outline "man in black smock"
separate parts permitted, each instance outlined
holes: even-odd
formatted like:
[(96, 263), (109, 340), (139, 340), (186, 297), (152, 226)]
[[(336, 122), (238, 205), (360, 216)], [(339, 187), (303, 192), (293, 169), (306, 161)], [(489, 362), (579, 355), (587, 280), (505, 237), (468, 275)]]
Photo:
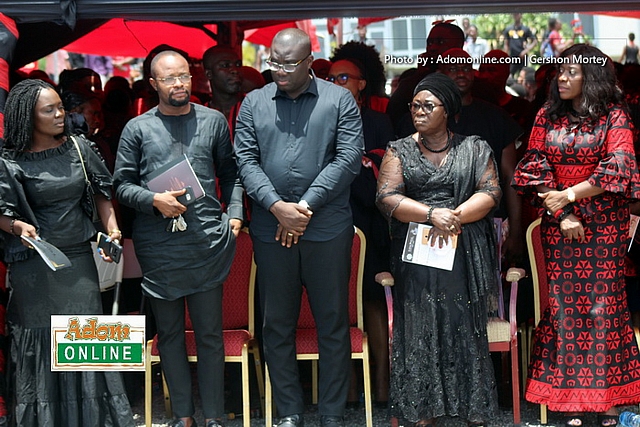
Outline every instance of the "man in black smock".
[[(191, 377), (184, 341), (184, 313), (186, 300), (196, 339), (198, 354), (198, 381), (206, 427), (221, 426), (224, 413), (224, 350), (222, 336), (222, 285), (228, 274), (235, 252), (235, 238), (242, 225), (242, 191), (237, 176), (237, 170), (227, 122), (221, 113), (190, 102), (191, 79), (187, 60), (175, 51), (163, 51), (152, 60), (150, 83), (159, 94), (159, 105), (129, 122), (122, 133), (118, 150), (114, 183), (118, 201), (137, 210), (133, 225), (133, 242), (143, 273), (142, 286), (154, 312), (159, 340), (158, 345), (175, 415), (173, 426), (188, 427), (194, 425)], [(154, 193), (145, 187), (151, 172), (183, 155), (187, 156), (206, 194), (187, 207), (176, 200), (185, 190)], [(228, 208), (228, 214), (223, 212), (215, 190), (216, 176)], [(171, 221), (181, 215), (188, 228), (184, 231), (171, 227)]]
[(362, 124), (359, 111), (351, 93), (345, 89), (314, 77), (310, 72), (312, 59), (309, 36), (297, 29), (285, 29), (274, 37), (269, 65), (274, 81), (263, 88), (250, 92), (241, 106), (236, 125), (235, 145), (240, 177), (247, 194), (254, 200), (250, 227), (258, 271), (258, 282), (263, 314), (263, 344), (274, 390), (274, 397), (281, 417), (278, 427), (303, 426), (304, 401), (296, 362), (295, 333), (303, 285), (307, 291), (317, 327), (320, 353), (319, 408), (322, 426), (342, 426), (350, 375), (350, 342), (348, 326), (348, 286), (350, 267), (350, 254), (354, 231), (349, 203), (349, 186), (359, 172), (363, 148)]

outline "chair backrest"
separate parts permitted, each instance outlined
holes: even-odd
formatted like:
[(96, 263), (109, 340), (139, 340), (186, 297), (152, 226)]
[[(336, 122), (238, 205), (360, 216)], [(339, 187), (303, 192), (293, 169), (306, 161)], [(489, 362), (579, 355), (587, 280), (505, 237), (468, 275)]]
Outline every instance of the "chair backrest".
[[(363, 232), (355, 227), (351, 253), (351, 264), (349, 286), (349, 320), (350, 326), (355, 326), (362, 329), (364, 326), (362, 312), (362, 285), (364, 270), (364, 259), (366, 247), (366, 240)], [(303, 293), (301, 303), (300, 313), (297, 326), (298, 329), (313, 329), (316, 327), (315, 323), (308, 300), (306, 289), (303, 288)]]
[[(223, 285), (222, 311), (223, 315), (223, 330), (242, 329), (247, 329), (253, 336), (254, 332), (254, 287), (256, 272), (256, 266), (253, 260), (253, 247), (251, 237), (244, 228), (239, 234), (236, 240), (236, 250), (233, 262), (228, 276)], [(185, 305), (185, 328), (190, 331), (192, 327), (187, 308)]]
[(537, 325), (542, 315), (548, 304), (549, 292), (549, 286), (547, 278), (544, 251), (541, 238), (541, 218), (538, 218), (529, 225), (526, 236), (531, 269), (531, 273), (534, 290), (534, 313), (535, 325)]

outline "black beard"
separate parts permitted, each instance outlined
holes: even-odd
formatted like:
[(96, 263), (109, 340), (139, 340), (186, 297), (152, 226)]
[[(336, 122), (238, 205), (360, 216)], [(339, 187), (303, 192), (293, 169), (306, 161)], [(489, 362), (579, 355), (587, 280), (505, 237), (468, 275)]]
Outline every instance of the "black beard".
[(170, 105), (176, 107), (181, 107), (186, 105), (190, 102), (189, 98), (184, 99), (186, 100), (179, 101), (173, 98), (169, 98), (169, 100), (168, 100)]

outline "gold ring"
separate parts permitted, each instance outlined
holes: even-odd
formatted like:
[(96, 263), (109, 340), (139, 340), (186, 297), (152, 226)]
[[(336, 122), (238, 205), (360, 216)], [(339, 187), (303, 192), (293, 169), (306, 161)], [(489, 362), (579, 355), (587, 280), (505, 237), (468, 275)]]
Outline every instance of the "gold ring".
[(289, 232), (288, 231), (287, 236), (292, 237), (293, 235), (294, 234)]
[(453, 224), (449, 226), (449, 230), (451, 231), (455, 230), (455, 226)]

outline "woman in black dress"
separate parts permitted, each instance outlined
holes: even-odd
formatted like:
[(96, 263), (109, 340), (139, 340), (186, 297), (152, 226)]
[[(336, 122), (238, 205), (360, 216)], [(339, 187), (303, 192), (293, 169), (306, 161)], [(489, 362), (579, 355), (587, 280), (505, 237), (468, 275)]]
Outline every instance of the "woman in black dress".
[[(120, 375), (116, 372), (52, 372), (50, 316), (56, 314), (102, 314), (98, 277), (90, 243), (97, 230), (81, 204), (85, 190), (85, 179), (78, 151), (73, 141), (66, 133), (64, 109), (60, 98), (51, 85), (39, 80), (24, 80), (11, 90), (5, 106), (5, 138), (0, 161), (0, 228), (5, 247), (5, 261), (9, 264), (11, 293), (7, 316), (11, 343), (9, 382), (13, 400), (15, 425), (29, 427), (47, 426), (76, 427), (134, 426), (133, 417)], [(76, 138), (89, 177), (95, 192), (97, 209), (103, 226), (112, 240), (121, 238), (113, 208), (110, 201), (111, 177), (98, 155), (80, 138)], [(37, 254), (21, 241), (20, 235), (42, 238), (62, 250), (72, 263), (71, 267), (52, 272)]]
[[(390, 219), (392, 246), (391, 270), (395, 278), (393, 332), (390, 393), (389, 398), (391, 415), (422, 426), (432, 425), (436, 418), (457, 416), (472, 425), (483, 425), (493, 417), (497, 409), (497, 393), (487, 339), (488, 296), (496, 290), (496, 248), (492, 212), (499, 202), (501, 193), (493, 152), (485, 141), (476, 136), (468, 137), (452, 133), (447, 126), (447, 116), (455, 116), (461, 109), (460, 93), (454, 82), (443, 74), (435, 73), (427, 76), (416, 86), (410, 108), (417, 133), (389, 144), (380, 169), (377, 199), (378, 208)], [(441, 245), (456, 237), (457, 247), (451, 270), (405, 262), (401, 259), (409, 222), (431, 224), (429, 245)]]

